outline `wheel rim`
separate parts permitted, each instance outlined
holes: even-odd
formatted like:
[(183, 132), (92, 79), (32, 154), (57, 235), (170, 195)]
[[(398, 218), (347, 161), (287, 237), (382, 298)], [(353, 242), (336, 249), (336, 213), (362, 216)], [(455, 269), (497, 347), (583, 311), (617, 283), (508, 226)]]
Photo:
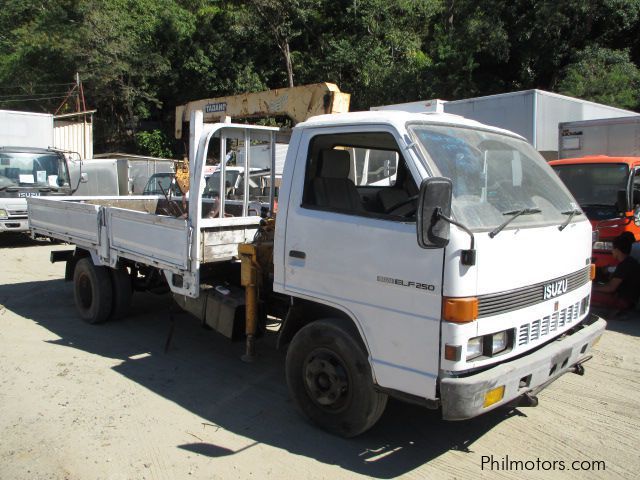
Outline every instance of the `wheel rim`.
[(326, 349), (316, 349), (309, 354), (304, 363), (303, 368), (303, 374), (305, 387), (309, 395), (313, 402), (323, 409), (335, 412), (339, 411), (347, 406), (350, 395), (350, 380), (348, 372), (341, 358), (333, 351)]
[(90, 280), (88, 276), (84, 274), (80, 276), (78, 283), (78, 294), (81, 306), (85, 309), (89, 309), (92, 304), (92, 298), (93, 294)]

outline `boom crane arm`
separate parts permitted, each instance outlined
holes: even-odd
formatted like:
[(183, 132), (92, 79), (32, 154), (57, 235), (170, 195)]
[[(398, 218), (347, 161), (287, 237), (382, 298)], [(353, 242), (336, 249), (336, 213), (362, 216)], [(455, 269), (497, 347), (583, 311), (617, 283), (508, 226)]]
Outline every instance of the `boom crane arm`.
[(334, 113), (348, 113), (350, 101), (350, 94), (341, 92), (335, 84), (329, 83), (318, 83), (314, 84), (229, 96), (197, 100), (176, 107), (175, 130), (176, 139), (183, 139), (183, 126), (189, 119), (192, 111), (199, 110), (203, 112), (205, 123), (219, 122), (221, 118), (228, 117), (239, 119), (284, 116), (289, 118), (296, 124), (316, 115)]
[[(349, 111), (350, 94), (341, 92), (335, 83), (321, 83), (222, 97), (197, 100), (176, 107), (175, 128), (175, 139), (182, 139), (185, 131), (184, 125), (191, 117), (191, 113), (195, 111), (202, 111), (204, 123), (224, 122), (226, 117), (241, 119), (283, 116), (290, 118), (296, 124), (316, 115), (335, 113), (344, 113)], [(181, 162), (176, 168), (176, 179), (179, 187), (185, 194), (189, 189), (189, 163)]]

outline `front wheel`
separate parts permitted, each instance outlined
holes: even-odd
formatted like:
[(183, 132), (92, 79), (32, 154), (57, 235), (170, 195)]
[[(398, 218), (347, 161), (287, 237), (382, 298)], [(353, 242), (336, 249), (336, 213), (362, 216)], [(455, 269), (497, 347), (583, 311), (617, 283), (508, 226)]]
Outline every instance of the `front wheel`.
[(323, 319), (311, 323), (302, 328), (295, 336), (288, 349), (286, 361), (286, 374), (289, 390), (299, 410), (311, 421), (327, 431), (345, 437), (352, 437), (360, 434), (372, 427), (382, 415), (387, 402), (387, 395), (376, 391), (374, 387), (370, 367), (364, 349), (344, 325), (345, 321), (334, 319)]

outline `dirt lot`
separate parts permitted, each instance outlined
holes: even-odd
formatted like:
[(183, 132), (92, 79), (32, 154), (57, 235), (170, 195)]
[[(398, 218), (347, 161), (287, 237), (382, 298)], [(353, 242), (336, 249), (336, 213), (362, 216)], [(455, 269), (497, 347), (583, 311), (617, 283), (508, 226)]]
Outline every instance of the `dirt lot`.
[(35, 244), (19, 237), (0, 238), (2, 265), (0, 292), (0, 479), (36, 479), (321, 478), (560, 478), (637, 478), (640, 470), (640, 315), (625, 322), (612, 320), (591, 361), (586, 364), (586, 376), (566, 375), (540, 394), (538, 408), (503, 409), (464, 423), (445, 423), (433, 412), (392, 400), (377, 427), (353, 440), (338, 439), (307, 424), (294, 410), (284, 383), (283, 354), (271, 348), (269, 337), (259, 344), (260, 362), (248, 366), (239, 360), (243, 347), (199, 327), (194, 319), (180, 314), (168, 353), (163, 350), (170, 329), (167, 298), (136, 293), (130, 318), (100, 326), (86, 325), (76, 318), (70, 284), (63, 282), (64, 265), (48, 263), (50, 249), (69, 249), (64, 245)]

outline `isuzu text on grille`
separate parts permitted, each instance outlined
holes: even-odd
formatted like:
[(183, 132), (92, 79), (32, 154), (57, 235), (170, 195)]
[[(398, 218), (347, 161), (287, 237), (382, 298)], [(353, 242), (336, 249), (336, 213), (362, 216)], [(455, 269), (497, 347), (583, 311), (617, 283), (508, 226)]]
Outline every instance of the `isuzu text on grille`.
[(567, 292), (568, 285), (568, 281), (565, 277), (565, 279), (545, 285), (544, 290), (544, 300), (550, 299), (563, 294)]

